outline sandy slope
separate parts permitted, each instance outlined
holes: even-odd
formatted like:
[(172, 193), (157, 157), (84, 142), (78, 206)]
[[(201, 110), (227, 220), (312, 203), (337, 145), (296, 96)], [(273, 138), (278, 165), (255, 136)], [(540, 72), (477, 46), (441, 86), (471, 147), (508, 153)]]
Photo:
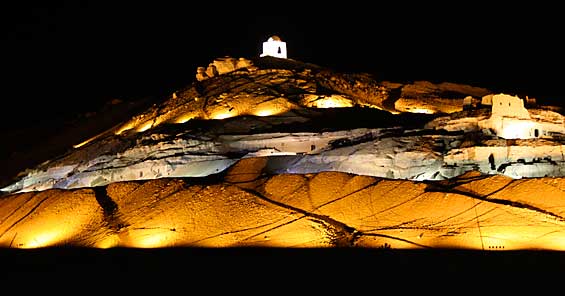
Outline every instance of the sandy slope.
[(51, 190), (4, 196), (0, 201), (0, 245), (9, 248), (27, 248), (53, 246), (116, 247), (297, 247), (353, 247), (407, 249), (445, 248), (487, 250), (512, 250), (535, 249), (562, 250), (565, 237), (565, 220), (563, 216), (565, 178), (524, 179), (515, 180), (501, 176), (482, 176), (472, 173), (447, 181), (415, 182), (354, 175), (337, 172), (326, 172), (315, 174), (285, 174), (270, 176), (260, 173), (266, 163), (264, 158), (245, 159), (232, 167), (226, 175), (205, 178), (165, 179), (117, 183), (91, 189), (69, 190)]

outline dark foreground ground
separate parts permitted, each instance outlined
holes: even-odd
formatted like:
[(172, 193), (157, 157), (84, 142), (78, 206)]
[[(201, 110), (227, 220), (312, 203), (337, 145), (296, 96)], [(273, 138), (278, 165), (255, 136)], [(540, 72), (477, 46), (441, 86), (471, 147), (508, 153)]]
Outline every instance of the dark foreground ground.
[(136, 249), (76, 249), (0, 250), (0, 291), (1, 295), (119, 295), (338, 295), (522, 295), (543, 295), (556, 289), (561, 290), (565, 266), (565, 253), (557, 252), (432, 250), (408, 251), (385, 249), (310, 249), (304, 250), (286, 249), (211, 249), (177, 248), (156, 250)]
[(2, 271), (12, 274), (49, 274), (70, 275), (84, 273), (122, 274), (126, 275), (139, 273), (164, 274), (175, 272), (184, 274), (197, 273), (219, 276), (226, 275), (237, 277), (244, 273), (262, 276), (275, 275), (286, 272), (295, 276), (310, 273), (314, 276), (328, 274), (344, 276), (360, 275), (362, 277), (377, 273), (391, 273), (402, 272), (404, 276), (418, 275), (425, 276), (431, 273), (448, 275), (453, 272), (464, 273), (477, 272), (481, 274), (501, 272), (562, 272), (565, 268), (565, 252), (551, 251), (477, 251), (455, 250), (405, 250), (383, 249), (293, 249), (261, 248), (208, 249), (192, 248), (138, 249), (117, 248), (109, 249), (66, 248), (24, 249), (0, 249), (0, 264)]

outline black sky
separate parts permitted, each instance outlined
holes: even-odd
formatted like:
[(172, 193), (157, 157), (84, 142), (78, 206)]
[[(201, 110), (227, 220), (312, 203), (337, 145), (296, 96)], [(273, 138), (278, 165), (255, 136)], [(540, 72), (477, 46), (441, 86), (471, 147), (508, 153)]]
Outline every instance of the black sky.
[(396, 2), (392, 4), (364, 1), (364, 6), (348, 0), (335, 5), (328, 2), (286, 1), (280, 6), (269, 4), (260, 6), (244, 2), (227, 4), (209, 1), (155, 2), (126, 1), (22, 1), (0, 6), (2, 65), (2, 127), (6, 128), (26, 124), (39, 124), (47, 117), (67, 116), (72, 113), (94, 110), (103, 102), (117, 97), (123, 100), (169, 93), (193, 81), (197, 66), (205, 66), (215, 58), (227, 55), (249, 57), (259, 55), (262, 41), (276, 33), (287, 43), (290, 58), (351, 72), (368, 72), (387, 80), (422, 80), (455, 82), (555, 99), (556, 104), (565, 98), (565, 90), (561, 87), (564, 62), (562, 41), (564, 22), (557, 5), (521, 6), (515, 3), (506, 7), (471, 4), (450, 5), (443, 2), (419, 4)]

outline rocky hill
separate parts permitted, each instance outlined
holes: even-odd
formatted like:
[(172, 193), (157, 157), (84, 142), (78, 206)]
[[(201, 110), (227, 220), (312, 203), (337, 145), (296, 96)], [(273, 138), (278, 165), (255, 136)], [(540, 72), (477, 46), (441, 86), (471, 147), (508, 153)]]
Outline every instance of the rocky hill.
[(0, 202), (0, 247), (17, 248), (68, 245), (102, 248), (113, 247), (227, 246), (416, 248), (509, 249), (559, 249), (563, 219), (560, 209), (565, 162), (563, 154), (563, 117), (558, 108), (538, 105), (533, 99), (506, 94), (494, 94), (482, 87), (444, 82), (438, 84), (424, 81), (402, 82), (380, 81), (366, 73), (340, 73), (320, 66), (289, 59), (266, 57), (252, 59), (224, 57), (196, 69), (194, 82), (125, 120), (107, 124), (108, 128), (69, 145), (67, 151), (36, 166), (22, 167), (19, 175), (6, 182)]

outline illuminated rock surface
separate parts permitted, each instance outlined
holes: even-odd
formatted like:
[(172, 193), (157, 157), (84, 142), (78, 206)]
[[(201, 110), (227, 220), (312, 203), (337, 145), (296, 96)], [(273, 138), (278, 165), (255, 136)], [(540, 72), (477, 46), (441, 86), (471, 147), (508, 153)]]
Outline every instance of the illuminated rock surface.
[[(519, 98), (503, 94), (493, 95), (488, 106), (489, 90), (477, 87), (448, 83), (434, 84), (427, 82), (406, 83), (380, 82), (366, 74), (344, 74), (290, 59), (265, 58), (250, 60), (226, 58), (213, 61), (214, 74), (205, 76), (203, 68), (197, 69), (198, 81), (134, 116), (97, 135), (88, 135), (85, 142), (77, 143), (65, 153), (26, 170), (1, 190), (4, 194), (0, 199), (0, 246), (7, 248), (31, 248), (55, 246), (159, 248), (164, 247), (343, 247), (410, 249), (446, 248), (480, 250), (563, 249), (564, 221), (560, 208), (565, 201), (565, 159), (563, 152), (563, 116), (556, 110), (543, 106), (492, 106), (493, 102), (521, 102)], [(503, 137), (516, 134), (531, 135), (526, 138)], [(527, 125), (528, 130), (514, 130)]]
[[(165, 124), (143, 132), (107, 136), (40, 166), (1, 190), (8, 193), (42, 190), (54, 188), (69, 189), (99, 186), (121, 181), (144, 180), (167, 177), (202, 177), (220, 173), (241, 159), (252, 157), (269, 157), (269, 173), (314, 173), (326, 171), (335, 171), (386, 178), (416, 180), (440, 180), (452, 178), (472, 170), (487, 174), (503, 174), (513, 178), (555, 176), (565, 176), (565, 161), (561, 139), (557, 136), (531, 139), (503, 139), (480, 127), (483, 120), (489, 120), (484, 109), (452, 116), (434, 117), (430, 115), (407, 114), (393, 115), (386, 111), (363, 109), (350, 111), (336, 110), (323, 112), (308, 110), (287, 112), (278, 116), (259, 117), (243, 116), (221, 120), (193, 121), (182, 124)], [(562, 115), (546, 110), (550, 115), (562, 121)], [(346, 120), (350, 126), (341, 126), (340, 120)], [(393, 125), (395, 117), (404, 124)], [(562, 127), (562, 123), (551, 125)]]
[(565, 178), (522, 179), (517, 180), (502, 176), (482, 176), (474, 172), (448, 181), (419, 182), (387, 179), (334, 172), (268, 175), (262, 171), (267, 164), (266, 158), (250, 158), (238, 163), (222, 177), (202, 179), (169, 179), (116, 183), (93, 189), (65, 190), (51, 190), (10, 195), (0, 200), (0, 247), (28, 248), (50, 246), (119, 247), (318, 247), (348, 247), (410, 249), (445, 248), (484, 250), (504, 250), (537, 249), (563, 250), (565, 236), (564, 201)]
[(397, 88), (400, 92), (400, 96), (394, 103), (395, 109), (401, 112), (432, 113), (451, 113), (463, 110), (464, 98), (468, 96), (477, 99), (491, 93), (488, 89), (446, 82), (436, 84), (426, 81), (417, 81), (413, 83), (404, 85), (398, 85)]

